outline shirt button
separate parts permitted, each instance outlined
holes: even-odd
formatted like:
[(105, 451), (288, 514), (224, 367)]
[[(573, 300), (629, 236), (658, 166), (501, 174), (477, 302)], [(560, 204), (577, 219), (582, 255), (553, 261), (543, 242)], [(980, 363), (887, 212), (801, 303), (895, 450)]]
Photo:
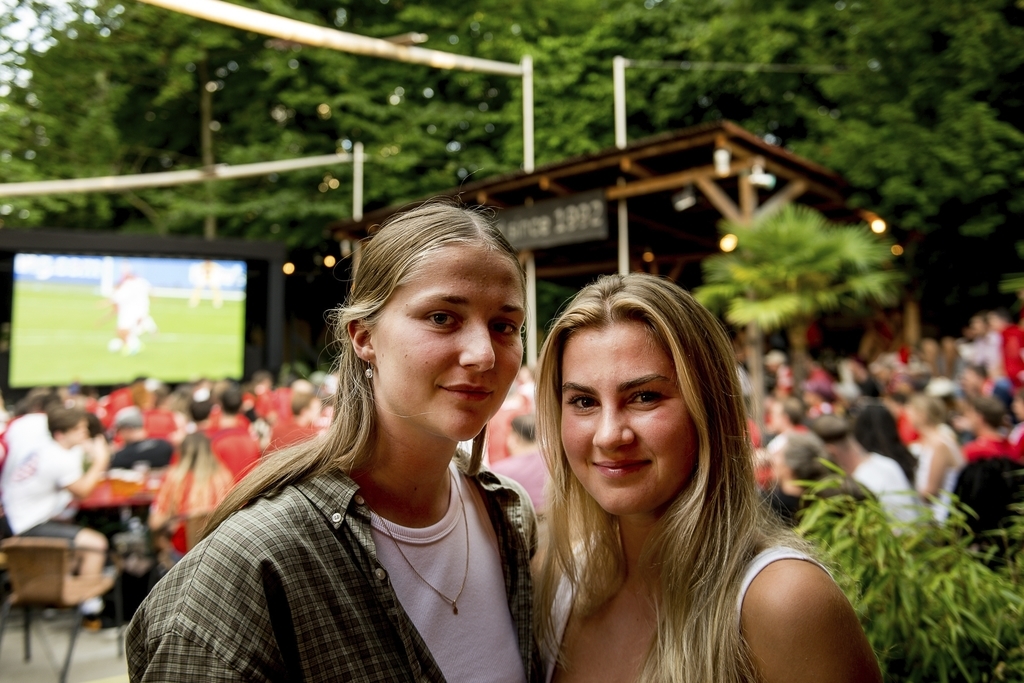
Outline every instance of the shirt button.
[(374, 573), (377, 579), (383, 581), (387, 575), (386, 571), (382, 568), (378, 567)]
[(340, 522), (342, 518), (342, 514), (335, 512), (331, 517), (332, 522), (336, 524)]
[(365, 504), (365, 500), (362, 496), (358, 494), (354, 496), (354, 501), (359, 505), (363, 505)]

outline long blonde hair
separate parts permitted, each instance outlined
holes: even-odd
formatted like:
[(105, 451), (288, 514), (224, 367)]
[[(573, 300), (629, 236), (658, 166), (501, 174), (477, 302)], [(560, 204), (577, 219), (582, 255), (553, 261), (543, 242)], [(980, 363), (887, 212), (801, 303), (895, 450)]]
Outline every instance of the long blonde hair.
[(602, 510), (571, 472), (560, 437), (562, 357), (567, 340), (577, 331), (630, 322), (642, 323), (672, 360), (698, 440), (695, 468), (689, 482), (670, 505), (646, 543), (641, 561), (653, 569), (656, 585), (651, 586), (657, 605), (657, 629), (637, 679), (646, 682), (756, 681), (756, 674), (737, 626), (736, 604), (740, 581), (751, 558), (772, 543), (800, 544), (769, 518), (759, 500), (742, 397), (732, 347), (717, 319), (683, 290), (666, 280), (643, 274), (605, 276), (580, 291), (554, 323), (542, 351), (537, 389), (540, 444), (553, 478), (548, 513), (550, 542), (538, 582), (537, 631), (545, 650), (557, 651), (557, 629), (549, 610), (563, 581), (573, 588), (575, 614), (592, 614), (618, 591), (624, 577), (624, 557), (616, 518)]
[(182, 509), (192, 512), (207, 512), (214, 508), (220, 501), (223, 495), (233, 485), (233, 475), (214, 455), (209, 438), (204, 433), (194, 433), (186, 436), (182, 441), (178, 463), (169, 468), (164, 486), (168, 488), (168, 514), (172, 517), (179, 515)]
[[(439, 202), (430, 202), (409, 211), (394, 215), (363, 243), (359, 262), (353, 274), (351, 289), (345, 303), (332, 312), (331, 321), (338, 352), (334, 369), (339, 379), (339, 386), (333, 397), (333, 420), (327, 433), (322, 437), (276, 453), (266, 458), (240, 482), (215, 512), (207, 529), (211, 530), (231, 514), (257, 498), (330, 471), (352, 472), (367, 466), (373, 454), (378, 428), (372, 386), (363, 373), (367, 365), (356, 356), (347, 332), (349, 323), (359, 321), (372, 330), (395, 290), (407, 282), (441, 249), (461, 245), (488, 248), (507, 258), (519, 276), (522, 295), (525, 301), (525, 274), (514, 249), (500, 232), (482, 212)], [(481, 464), (485, 434), (484, 428), (475, 438), (469, 459), (459, 464), (465, 472), (475, 475)]]

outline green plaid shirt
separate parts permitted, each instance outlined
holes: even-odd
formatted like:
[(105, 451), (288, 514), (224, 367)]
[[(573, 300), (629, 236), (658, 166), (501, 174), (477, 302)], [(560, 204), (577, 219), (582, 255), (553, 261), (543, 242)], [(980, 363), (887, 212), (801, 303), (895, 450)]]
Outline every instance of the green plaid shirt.
[[(154, 588), (132, 620), (127, 633), (128, 664), (131, 681), (397, 681), (438, 682), (445, 678), (398, 600), (387, 573), (379, 563), (371, 536), (370, 513), (349, 476), (339, 473), (316, 477), (270, 498), (260, 499), (231, 517), (186, 556)], [(517, 629), (521, 654), (529, 681), (543, 681), (538, 651), (532, 636), (530, 559), (535, 549), (534, 516), (526, 495), (485, 470), (476, 476), (499, 542), (509, 608)]]

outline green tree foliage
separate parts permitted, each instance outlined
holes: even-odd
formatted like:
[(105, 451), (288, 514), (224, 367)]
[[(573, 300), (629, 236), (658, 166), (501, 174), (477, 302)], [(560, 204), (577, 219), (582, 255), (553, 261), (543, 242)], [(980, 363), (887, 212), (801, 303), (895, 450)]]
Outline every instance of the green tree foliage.
[[(814, 544), (853, 605), (882, 666), (886, 681), (894, 683), (1018, 681), (1024, 679), (1024, 591), (1020, 582), (1020, 558), (1024, 543), (1024, 517), (1019, 516), (1000, 536), (1008, 561), (997, 561), (991, 553), (979, 552), (965, 520), (970, 511), (955, 504), (944, 526), (922, 523), (894, 526), (877, 500), (855, 501), (848, 496), (821, 497), (811, 494), (813, 501), (801, 515), (797, 531)], [(816, 485), (818, 490), (836, 486), (834, 481)]]
[[(756, 323), (765, 333), (786, 328), (797, 365), (805, 352), (807, 325), (821, 314), (842, 309), (857, 313), (867, 303), (889, 305), (898, 300), (902, 273), (891, 267), (890, 243), (873, 235), (862, 226), (853, 227), (832, 225), (819, 213), (807, 207), (792, 204), (754, 225), (746, 226), (723, 221), (719, 231), (736, 235), (739, 244), (734, 251), (710, 256), (702, 262), (705, 284), (695, 290), (697, 299), (712, 310), (723, 312), (727, 321), (738, 326)], [(798, 377), (805, 376), (801, 368), (794, 368)]]
[[(367, 208), (413, 198), (455, 185), (473, 174), (504, 172), (518, 167), (522, 156), (520, 85), (516, 78), (445, 71), (289, 44), (137, 3), (102, 2), (70, 4), (76, 15), (64, 23), (42, 21), (47, 38), (6, 43), (9, 66), (31, 75), (3, 88), (0, 179), (7, 182), (196, 168), (201, 165), (199, 106), (201, 89), (212, 90), (215, 162), (233, 164), (329, 153), (362, 141), (371, 158), (366, 165)], [(299, 247), (318, 243), (326, 224), (351, 213), (351, 168), (338, 166), (214, 184), (212, 197), (202, 185), (146, 190), (118, 195), (69, 195), (11, 200), (5, 220), (11, 227), (40, 225), (196, 234), (208, 212), (218, 216), (220, 234), (231, 236), (278, 236)], [(258, 9), (378, 38), (418, 30), (431, 35), (426, 47), (518, 63), (529, 37), (577, 26), (581, 18), (536, 2), (513, 7), (479, 1), (470, 13), (462, 3), (442, 2), (427, 8), (401, 2), (340, 5), (332, 2), (255, 2)], [(46, 18), (46, 5), (25, 2), (16, 4)]]
[[(613, 143), (611, 60), (617, 53), (632, 59), (843, 66), (841, 74), (631, 68), (627, 75), (630, 138), (724, 118), (838, 171), (851, 182), (851, 203), (875, 210), (889, 221), (924, 304), (924, 315), (967, 315), (974, 296), (995, 295), (1000, 274), (1020, 270), (1015, 244), (1024, 204), (1024, 10), (1020, 0), (953, 0), (949, 2), (862, 0), (810, 3), (803, 0), (563, 0), (557, 3), (437, 0), (426, 5), (400, 0), (354, 3), (313, 0), (251, 0), (243, 4), (317, 24), (380, 37), (421, 30), (431, 36), (425, 47), (513, 62), (529, 52), (536, 62), (537, 163), (607, 147)], [(480, 177), (515, 170), (522, 161), (520, 83), (514, 78), (451, 72), (291, 45), (136, 3), (70, 2), (75, 19), (47, 3), (4, 0), (42, 16), (40, 37), (0, 42), (0, 64), (32, 72), (21, 84), (0, 72), (0, 182), (198, 167), (199, 65), (206, 60), (213, 92), (215, 159), (231, 163), (321, 154), (358, 140), (368, 146), (367, 201), (371, 208), (429, 194)], [(218, 184), (211, 200), (203, 187), (142, 191), (132, 195), (63, 196), (5, 202), (9, 227), (41, 225), (197, 233), (207, 212), (218, 214), (222, 235), (278, 236), (298, 245), (315, 245), (326, 222), (350, 214), (350, 169), (343, 166)], [(320, 192), (326, 172), (339, 181), (338, 188)], [(18, 13), (6, 12), (0, 24), (11, 23)], [(984, 259), (963, 259), (966, 253), (984, 253)]]

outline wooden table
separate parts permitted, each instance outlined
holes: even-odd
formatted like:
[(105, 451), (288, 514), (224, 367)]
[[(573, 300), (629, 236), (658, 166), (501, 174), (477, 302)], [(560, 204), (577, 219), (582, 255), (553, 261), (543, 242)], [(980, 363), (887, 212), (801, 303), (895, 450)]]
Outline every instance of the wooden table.
[(148, 507), (154, 500), (164, 477), (164, 472), (153, 471), (148, 476), (145, 484), (139, 483), (132, 486), (133, 482), (118, 479), (109, 475), (100, 481), (88, 497), (77, 502), (78, 508), (82, 510), (120, 509), (136, 507)]

